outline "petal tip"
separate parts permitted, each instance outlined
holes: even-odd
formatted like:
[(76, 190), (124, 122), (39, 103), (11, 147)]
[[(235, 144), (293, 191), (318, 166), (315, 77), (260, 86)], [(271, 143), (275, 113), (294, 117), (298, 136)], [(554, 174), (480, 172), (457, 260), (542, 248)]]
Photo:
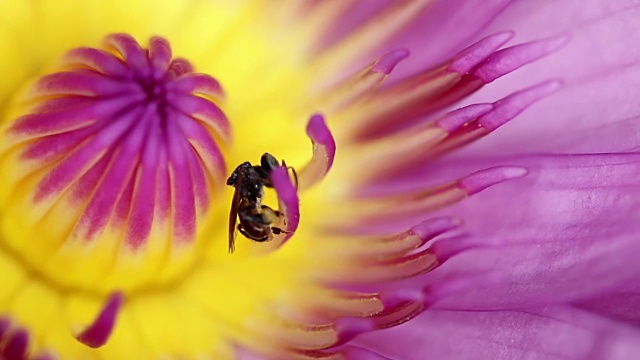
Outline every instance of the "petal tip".
[(106, 344), (112, 333), (116, 322), (116, 319), (123, 301), (124, 297), (121, 292), (114, 292), (109, 298), (94, 321), (80, 333), (75, 337), (78, 341), (92, 348), (98, 348)]

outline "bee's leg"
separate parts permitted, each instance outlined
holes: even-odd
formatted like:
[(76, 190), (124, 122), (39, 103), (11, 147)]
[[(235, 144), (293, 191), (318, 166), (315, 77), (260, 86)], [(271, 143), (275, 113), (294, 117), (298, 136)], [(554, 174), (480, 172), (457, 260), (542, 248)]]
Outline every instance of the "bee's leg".
[(296, 191), (298, 191), (299, 186), (298, 177), (296, 170), (291, 166), (287, 166), (284, 160), (282, 162), (282, 166), (287, 167), (285, 168), (289, 171), (290, 170), (293, 176), (294, 183)]
[(298, 176), (296, 171), (293, 167), (289, 166), (287, 168), (289, 171), (290, 169), (293, 176), (294, 182), (294, 183), (296, 191), (298, 191), (299, 187)]
[(268, 206), (262, 204), (260, 213), (267, 224), (271, 224), (277, 221), (280, 217), (281, 213), (278, 211), (273, 209)]
[(248, 234), (246, 233), (242, 227), (241, 223), (240, 225), (239, 223), (237, 226), (238, 231), (244, 236), (250, 239), (251, 238), (253, 238)]
[(294, 232), (287, 231), (276, 227), (271, 227), (272, 232), (273, 234), (278, 235), (283, 233), (287, 234), (292, 233)]
[(242, 224), (238, 224), (237, 228), (240, 233), (249, 239), (259, 242), (263, 242), (269, 240), (269, 237), (267, 236), (260, 238), (258, 238), (254, 236), (252, 236), (245, 232), (241, 225)]
[(278, 221), (279, 219), (283, 218), (283, 222), (283, 224), (287, 224), (286, 218), (284, 218), (283, 217), (283, 215), (280, 211), (271, 209), (270, 207), (263, 205), (261, 210), (264, 215), (265, 213), (264, 219), (269, 221), (264, 223), (267, 224), (272, 224)]

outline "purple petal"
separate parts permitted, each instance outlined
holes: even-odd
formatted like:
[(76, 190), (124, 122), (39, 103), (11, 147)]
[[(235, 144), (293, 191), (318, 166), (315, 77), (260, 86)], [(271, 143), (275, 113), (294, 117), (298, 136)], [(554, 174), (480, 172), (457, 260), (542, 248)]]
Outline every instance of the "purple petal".
[(601, 294), (589, 299), (579, 301), (575, 303), (576, 306), (594, 312), (604, 315), (617, 320), (626, 322), (637, 327), (640, 326), (640, 286), (637, 282), (630, 282), (626, 288), (620, 289), (614, 293)]
[(440, 310), (431, 310), (401, 326), (363, 335), (355, 341), (355, 345), (393, 359), (412, 360), (422, 360), (426, 358), (441, 359), (535, 359), (633, 359), (640, 353), (640, 331), (577, 309), (566, 307), (557, 307), (523, 312), (509, 311), (463, 312)]
[(347, 359), (370, 360), (392, 360), (389, 358), (381, 355), (371, 350), (356, 346), (347, 346), (342, 349), (342, 351), (345, 355)]
[(567, 45), (555, 53), (515, 72), (485, 88), (468, 101), (475, 102), (502, 97), (519, 88), (527, 86), (538, 79), (561, 78), (565, 85), (563, 89), (523, 114), (514, 122), (486, 140), (465, 150), (471, 153), (536, 152), (540, 151), (601, 152), (627, 151), (640, 146), (640, 103), (632, 99), (640, 98), (640, 52), (637, 47), (640, 31), (636, 21), (640, 16), (640, 8), (636, 1), (592, 1), (587, 8), (580, 0), (551, 1), (517, 1), (503, 13), (487, 31), (494, 31), (506, 28), (514, 29), (516, 36), (514, 41), (533, 40), (568, 31), (571, 38)]
[(91, 324), (79, 334), (76, 337), (78, 341), (92, 348), (97, 348), (105, 345), (112, 333), (116, 320), (118, 314), (123, 301), (123, 295), (118, 292), (112, 294), (92, 324)]
[[(636, 180), (640, 169), (640, 154), (603, 154), (599, 155), (553, 155), (530, 157), (514, 157), (501, 163), (505, 165), (522, 165), (530, 171), (527, 176), (497, 185), (442, 212), (461, 217), (465, 222), (465, 230), (474, 238), (472, 243), (485, 243), (492, 246), (455, 256), (421, 280), (431, 284), (445, 283), (451, 279), (485, 273), (491, 277), (503, 277), (501, 282), (464, 289), (465, 293), (443, 301), (446, 306), (458, 308), (517, 308), (554, 302), (575, 301), (623, 289), (640, 276), (637, 255), (640, 251), (638, 215), (640, 211), (640, 183)], [(446, 167), (434, 166), (428, 174), (456, 173), (463, 168), (467, 171), (496, 161), (473, 159), (466, 162), (446, 162)]]
[[(476, 42), (478, 32), (494, 19), (513, 0), (497, 0), (489, 2), (482, 0), (453, 1), (447, 0), (439, 0), (432, 3), (414, 23), (408, 27), (402, 36), (389, 43), (389, 47), (408, 47), (412, 53), (412, 57), (406, 60), (402, 67), (395, 71), (401, 78), (426, 66), (433, 67), (446, 60), (454, 53)], [(491, 32), (496, 33), (511, 29), (508, 26)]]

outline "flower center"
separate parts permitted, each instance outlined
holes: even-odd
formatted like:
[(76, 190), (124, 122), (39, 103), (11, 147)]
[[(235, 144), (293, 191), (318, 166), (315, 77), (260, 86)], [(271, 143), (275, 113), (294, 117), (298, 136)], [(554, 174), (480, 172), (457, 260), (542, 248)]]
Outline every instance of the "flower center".
[(118, 289), (129, 290), (166, 283), (188, 270), (210, 238), (209, 229), (225, 227), (215, 222), (226, 217), (212, 215), (211, 201), (220, 195), (227, 173), (221, 148), (230, 140), (230, 127), (224, 114), (217, 104), (223, 97), (220, 85), (210, 76), (196, 73), (188, 61), (178, 58), (173, 60), (170, 44), (162, 38), (153, 37), (145, 50), (132, 37), (123, 34), (107, 36), (100, 48), (77, 48), (67, 53), (55, 72), (42, 76), (13, 102), (4, 121), (0, 165), (1, 178), (0, 207), (4, 215), (2, 219), (2, 246), (41, 276), (64, 287), (93, 289), (102, 292)]

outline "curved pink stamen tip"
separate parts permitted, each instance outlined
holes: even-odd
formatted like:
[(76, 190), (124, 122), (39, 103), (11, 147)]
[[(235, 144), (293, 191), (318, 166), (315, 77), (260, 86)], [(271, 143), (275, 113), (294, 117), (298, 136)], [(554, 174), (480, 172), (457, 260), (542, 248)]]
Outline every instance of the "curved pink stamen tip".
[(494, 103), (492, 111), (482, 116), (478, 119), (478, 123), (484, 128), (489, 131), (493, 131), (517, 116), (528, 107), (534, 103), (546, 97), (559, 90), (562, 86), (562, 82), (558, 80), (553, 79), (514, 93)]
[(327, 172), (331, 167), (334, 160), (336, 149), (336, 143), (331, 133), (326, 124), (324, 117), (320, 114), (313, 114), (307, 125), (306, 131), (313, 143), (323, 147), (326, 151), (326, 162)]
[(525, 176), (528, 172), (527, 168), (506, 166), (499, 166), (478, 171), (473, 173), (459, 181), (458, 186), (466, 191), (470, 196), (490, 187), (505, 181)]
[(396, 66), (403, 60), (407, 58), (410, 54), (409, 49), (399, 49), (390, 52), (382, 56), (377, 60), (373, 66), (372, 71), (376, 73), (379, 73), (387, 75), (391, 73)]
[(93, 323), (75, 337), (78, 341), (92, 348), (98, 348), (106, 344), (112, 332), (116, 322), (116, 319), (123, 301), (123, 296), (121, 292), (116, 292), (111, 295)]
[(309, 188), (321, 180), (326, 175), (333, 165), (336, 151), (336, 144), (333, 136), (327, 126), (324, 117), (319, 114), (314, 114), (310, 119), (307, 125), (306, 131), (313, 144), (313, 151), (312, 158), (306, 166), (299, 172), (298, 176), (299, 188), (301, 191)]
[(473, 71), (474, 75), (481, 80), (486, 83), (490, 82), (525, 65), (537, 60), (558, 50), (569, 42), (569, 35), (563, 35), (514, 46), (501, 50), (495, 53), (488, 58)]
[(441, 128), (450, 133), (458, 129), (467, 123), (489, 112), (494, 109), (494, 104), (482, 103), (480, 104), (474, 104), (449, 112), (442, 118), (436, 122), (436, 126)]
[(430, 240), (439, 235), (459, 227), (463, 223), (460, 218), (448, 217), (441, 217), (427, 220), (420, 223), (411, 228), (407, 233), (415, 235), (421, 238), (425, 243)]
[(515, 34), (511, 31), (504, 31), (486, 37), (472, 45), (461, 51), (455, 56), (449, 66), (449, 70), (454, 71), (462, 75), (467, 73), (474, 67), (484, 60), (512, 38)]
[(300, 219), (299, 200), (297, 192), (295, 187), (289, 176), (287, 167), (283, 165), (272, 170), (269, 177), (277, 194), (279, 205), (279, 211), (283, 214), (285, 221), (285, 233), (281, 241), (280, 246), (290, 238), (294, 234), (298, 227)]

